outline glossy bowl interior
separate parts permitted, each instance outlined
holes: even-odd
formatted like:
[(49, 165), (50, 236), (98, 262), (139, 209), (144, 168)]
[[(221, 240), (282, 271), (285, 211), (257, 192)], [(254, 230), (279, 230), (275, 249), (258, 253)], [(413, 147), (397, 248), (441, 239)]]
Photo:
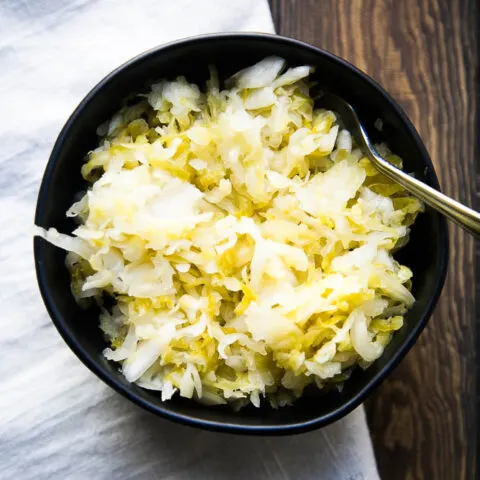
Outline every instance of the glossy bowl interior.
[[(323, 89), (335, 92), (356, 106), (368, 132), (375, 133), (378, 141), (385, 140), (394, 152), (403, 157), (406, 170), (437, 188), (438, 183), (429, 157), (420, 139), (406, 116), (384, 90), (357, 69), (337, 57), (298, 41), (277, 36), (257, 34), (223, 34), (197, 37), (165, 45), (140, 55), (119, 68), (99, 83), (76, 109), (58, 137), (46, 169), (39, 195), (35, 220), (36, 224), (45, 227), (54, 227), (63, 232), (71, 232), (75, 224), (64, 215), (76, 195), (85, 186), (80, 175), (80, 168), (87, 152), (98, 144), (96, 128), (136, 94), (146, 90), (154, 80), (185, 75), (189, 80), (203, 86), (209, 75), (208, 64), (217, 65), (221, 79), (269, 55), (277, 55), (285, 58), (290, 66), (309, 64), (316, 67), (314, 78)], [(417, 300), (407, 317), (404, 328), (396, 334), (381, 358), (365, 371), (357, 369), (340, 392), (307, 395), (291, 407), (274, 410), (267, 406), (259, 408), (248, 407), (236, 413), (228, 407), (204, 407), (192, 401), (179, 398), (163, 403), (157, 393), (142, 389), (126, 381), (115, 364), (104, 359), (101, 353), (106, 344), (98, 325), (98, 313), (94, 307), (85, 312), (77, 306), (70, 292), (69, 275), (64, 264), (65, 253), (36, 237), (34, 243), (35, 262), (41, 293), (53, 321), (66, 342), (84, 363), (109, 385), (136, 403), (162, 416), (184, 423), (211, 429), (244, 433), (283, 434), (304, 431), (325, 425), (341, 417), (358, 405), (391, 371), (412, 346), (425, 325), (436, 303), (444, 281), (448, 248), (445, 221), (435, 212), (429, 210), (419, 217), (412, 230), (410, 243), (397, 256), (414, 271), (413, 292)], [(372, 126), (377, 118), (382, 118), (384, 126), (381, 134)]]

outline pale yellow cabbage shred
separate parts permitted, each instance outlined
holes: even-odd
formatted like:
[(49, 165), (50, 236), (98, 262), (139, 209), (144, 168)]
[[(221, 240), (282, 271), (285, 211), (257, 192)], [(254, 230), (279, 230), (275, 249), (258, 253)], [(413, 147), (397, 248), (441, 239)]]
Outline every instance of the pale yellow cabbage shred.
[[(380, 356), (395, 330), (402, 328), (404, 315), (415, 299), (410, 292), (411, 271), (394, 260), (393, 251), (406, 243), (410, 226), (423, 205), (379, 173), (340, 125), (335, 113), (315, 108), (308, 84), (309, 67), (297, 67), (283, 72), (285, 61), (272, 56), (231, 78), (228, 89), (221, 90), (214, 69), (205, 93), (182, 77), (156, 84), (138, 105), (123, 109), (100, 131), (104, 136), (100, 146), (90, 154), (81, 172), (91, 184), (84, 197), (67, 212), (81, 221), (72, 238), (51, 230), (42, 233), (48, 240), (70, 251), (66, 259), (72, 274), (72, 290), (79, 301), (92, 296), (102, 305), (106, 294), (114, 298), (114, 306), (103, 305), (100, 324), (112, 346), (104, 351), (106, 358), (119, 362), (126, 378), (145, 388), (161, 391), (164, 400), (176, 393), (210, 405), (228, 403), (238, 408), (250, 402), (257, 406), (263, 396), (275, 407), (290, 404), (311, 383), (319, 387), (342, 384), (356, 364), (366, 367)], [(401, 167), (401, 161), (383, 145), (378, 148), (392, 162)]]

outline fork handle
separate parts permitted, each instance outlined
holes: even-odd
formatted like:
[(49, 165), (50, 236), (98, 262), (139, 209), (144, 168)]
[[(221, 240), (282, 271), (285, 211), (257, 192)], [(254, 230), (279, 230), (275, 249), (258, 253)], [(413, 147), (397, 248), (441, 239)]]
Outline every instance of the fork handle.
[(367, 155), (381, 173), (402, 186), (408, 191), (428, 205), (448, 218), (476, 237), (480, 239), (480, 213), (464, 205), (397, 168), (388, 162), (376, 152), (371, 144)]

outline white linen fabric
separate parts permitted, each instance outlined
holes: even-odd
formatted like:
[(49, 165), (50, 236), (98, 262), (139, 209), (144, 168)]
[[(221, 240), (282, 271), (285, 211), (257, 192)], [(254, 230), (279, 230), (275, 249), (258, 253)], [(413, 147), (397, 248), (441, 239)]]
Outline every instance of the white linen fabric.
[(142, 410), (114, 392), (87, 370), (62, 341), (46, 313), (36, 283), (33, 263), (31, 229), (40, 179), (54, 141), (67, 117), (82, 98), (100, 79), (117, 66), (140, 52), (170, 40), (202, 33), (228, 31), (253, 31), (274, 32), (270, 12), (266, 0), (1, 0), (0, 8), (0, 306), (2, 310), (0, 344), (0, 478), (81, 480), (122, 479), (269, 479), (376, 480), (378, 476), (363, 409), (358, 409), (334, 425), (312, 433), (282, 438), (253, 438), (207, 432), (170, 423)]

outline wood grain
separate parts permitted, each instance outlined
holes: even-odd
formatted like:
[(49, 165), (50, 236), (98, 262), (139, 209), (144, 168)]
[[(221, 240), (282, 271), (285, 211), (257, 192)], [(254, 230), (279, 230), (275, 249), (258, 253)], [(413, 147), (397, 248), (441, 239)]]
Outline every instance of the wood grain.
[[(479, 36), (479, 9), (476, 0), (295, 0), (270, 0), (274, 21), (279, 34), (295, 37), (330, 51), (350, 61), (379, 81), (405, 109), (421, 135), (432, 157), (444, 191), (468, 205), (479, 204), (475, 179), (480, 172), (476, 144), (478, 139), (477, 107)], [(380, 472), (384, 479), (443, 479), (450, 480), (475, 478), (478, 445), (476, 412), (478, 407), (475, 392), (476, 367), (475, 348), (475, 325), (480, 316), (480, 312), (475, 310), (475, 248), (473, 239), (456, 227), (450, 226), (451, 251), (448, 277), (440, 302), (425, 332), (409, 355), (367, 403), (367, 411)]]

